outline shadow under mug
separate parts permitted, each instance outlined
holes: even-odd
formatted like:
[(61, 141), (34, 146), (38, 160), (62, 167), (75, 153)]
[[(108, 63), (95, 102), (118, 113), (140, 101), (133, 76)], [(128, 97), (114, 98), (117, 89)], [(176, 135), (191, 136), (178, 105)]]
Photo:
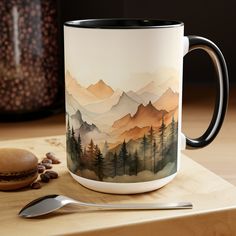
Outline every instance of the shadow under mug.
[[(168, 20), (114, 19), (96, 19), (92, 20), (82, 20), (66, 22), (64, 26), (65, 56), (66, 108), (67, 132), (67, 164), (72, 177), (84, 186), (97, 191), (120, 194), (130, 194), (151, 191), (159, 188), (170, 182), (176, 175), (179, 169), (180, 152), (184, 147), (192, 149), (204, 147), (212, 142), (221, 128), (227, 108), (229, 87), (227, 67), (223, 55), (216, 45), (208, 39), (197, 36), (184, 36), (184, 24), (178, 21)], [(218, 77), (217, 83), (218, 87), (213, 116), (209, 126), (203, 135), (195, 139), (188, 138), (181, 134), (182, 88), (182, 76), (183, 58), (185, 54), (196, 49), (202, 49), (208, 53), (215, 67)]]

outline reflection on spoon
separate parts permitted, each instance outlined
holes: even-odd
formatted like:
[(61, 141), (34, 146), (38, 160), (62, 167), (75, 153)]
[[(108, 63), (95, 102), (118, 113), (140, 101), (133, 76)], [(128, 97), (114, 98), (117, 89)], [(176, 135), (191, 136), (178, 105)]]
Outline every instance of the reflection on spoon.
[(68, 204), (74, 204), (80, 206), (89, 207), (93, 207), (105, 209), (128, 210), (155, 210), (153, 209), (159, 210), (182, 209), (190, 209), (193, 207), (192, 203), (188, 202), (166, 203), (137, 203), (129, 204), (131, 203), (125, 204), (105, 204), (107, 203), (101, 204), (84, 202), (78, 201), (68, 197), (60, 195), (54, 195), (47, 195), (34, 200), (29, 203), (24, 207), (23, 207), (19, 213), (19, 216), (29, 218), (31, 218), (48, 214), (57, 210)]

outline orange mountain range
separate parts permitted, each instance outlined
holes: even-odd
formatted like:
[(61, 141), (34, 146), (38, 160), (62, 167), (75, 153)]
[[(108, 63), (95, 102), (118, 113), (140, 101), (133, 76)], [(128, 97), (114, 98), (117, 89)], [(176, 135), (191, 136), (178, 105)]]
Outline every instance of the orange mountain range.
[(168, 112), (164, 110), (157, 110), (150, 101), (145, 107), (143, 104), (141, 104), (139, 105), (137, 110), (135, 114), (132, 116), (129, 114), (122, 118), (114, 122), (112, 126), (113, 128), (120, 129), (124, 128), (127, 129), (125, 130), (130, 129), (136, 126), (140, 127), (151, 126), (159, 126), (161, 121), (162, 115), (164, 115)]

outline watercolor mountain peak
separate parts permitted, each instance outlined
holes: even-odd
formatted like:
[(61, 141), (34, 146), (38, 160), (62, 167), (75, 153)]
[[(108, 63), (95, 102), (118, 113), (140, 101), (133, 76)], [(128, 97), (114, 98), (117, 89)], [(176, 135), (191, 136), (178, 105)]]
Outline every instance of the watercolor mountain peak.
[[(71, 157), (69, 167), (76, 174), (89, 178), (98, 180), (115, 181), (119, 181), (118, 176), (131, 175), (135, 174), (141, 178), (141, 171), (150, 171), (155, 175), (166, 166), (175, 162), (177, 150), (178, 108), (179, 95), (176, 88), (176, 78), (171, 78), (162, 82), (151, 81), (147, 83), (142, 87), (137, 90), (131, 90), (125, 91), (111, 86), (102, 79), (85, 87), (81, 84), (67, 71), (66, 74), (66, 98), (67, 126), (68, 152)], [(135, 162), (136, 159), (136, 171), (127, 162)], [(173, 165), (168, 171), (173, 172), (176, 168), (176, 164)], [(104, 171), (98, 170), (97, 165), (103, 165)], [(79, 157), (80, 163), (76, 162)], [(108, 173), (112, 169), (112, 174)], [(114, 164), (116, 167), (110, 167)], [(168, 156), (167, 160), (164, 156)]]
[(117, 109), (115, 108), (121, 109), (120, 107), (126, 106), (124, 107), (129, 107), (129, 109), (133, 109), (131, 107), (135, 106), (135, 108), (138, 104), (139, 103), (130, 97), (124, 92), (123, 92), (120, 97), (117, 103), (118, 104), (116, 104), (111, 108), (113, 109)]
[(108, 98), (113, 95), (114, 91), (111, 87), (107, 85), (104, 81), (100, 79), (96, 84), (93, 84), (87, 87), (87, 90), (96, 96), (97, 98), (102, 99)]

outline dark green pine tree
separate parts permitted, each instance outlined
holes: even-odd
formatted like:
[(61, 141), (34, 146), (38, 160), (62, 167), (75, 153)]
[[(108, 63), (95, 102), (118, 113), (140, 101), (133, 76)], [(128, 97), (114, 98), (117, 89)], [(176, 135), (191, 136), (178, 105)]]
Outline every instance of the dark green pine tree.
[(162, 123), (160, 127), (159, 128), (160, 145), (160, 154), (162, 160), (164, 157), (165, 148), (166, 132), (166, 126), (164, 122), (164, 115), (162, 112)]
[(75, 136), (75, 134), (73, 126), (72, 125), (71, 136), (71, 149), (74, 156), (76, 156), (77, 144)]
[(141, 151), (143, 155), (143, 168), (145, 171), (146, 167), (146, 158), (148, 147), (148, 140), (146, 136), (147, 135), (144, 135), (142, 140), (141, 143)]
[(170, 133), (171, 143), (173, 143), (175, 138), (175, 123), (174, 116), (172, 116), (171, 126), (170, 129)]
[(71, 132), (69, 118), (68, 116), (67, 126), (66, 139), (66, 148), (68, 153), (71, 154)]
[(70, 144), (71, 148), (71, 159), (73, 163), (74, 167), (73, 165), (73, 169), (75, 172), (78, 168), (77, 155), (77, 140), (76, 142), (75, 134), (73, 126), (72, 125), (71, 134)]
[(92, 138), (87, 148), (86, 154), (87, 152), (87, 157), (92, 160), (95, 158), (95, 146), (93, 141)]
[(128, 153), (125, 140), (124, 139), (124, 143), (123, 141), (119, 154), (119, 158), (121, 162), (122, 160), (123, 166), (123, 175), (127, 174), (126, 173), (126, 164), (128, 157)]
[(129, 175), (133, 175), (134, 169), (134, 159), (131, 153), (128, 152), (128, 157), (126, 163), (125, 169), (125, 173)]
[(112, 167), (114, 171), (113, 172), (115, 177), (117, 174), (117, 154), (116, 151), (113, 157), (112, 163)]
[(176, 157), (177, 153), (177, 142), (176, 138), (177, 134), (176, 124), (174, 118), (174, 116), (172, 116), (172, 119), (170, 129), (170, 154), (171, 156), (170, 161), (174, 161)]
[(138, 167), (139, 159), (137, 149), (134, 154), (134, 158), (135, 168), (135, 175), (139, 174), (138, 173)]
[(91, 170), (94, 170), (94, 159), (96, 158), (95, 149), (95, 145), (92, 139), (91, 140), (86, 149), (86, 162), (85, 160), (87, 168)]
[(74, 140), (75, 138), (75, 134), (73, 126), (72, 127), (71, 132), (71, 136)]
[(99, 180), (102, 181), (104, 176), (103, 171), (104, 159), (102, 154), (98, 146), (96, 144), (95, 146), (95, 154), (94, 165), (96, 168), (96, 173), (98, 177)]
[(83, 155), (82, 147), (80, 134), (78, 135), (77, 144), (77, 154), (78, 164), (80, 165)]
[(147, 138), (148, 138), (149, 146), (149, 151), (150, 155), (149, 158), (151, 162), (151, 170), (155, 171), (154, 170), (154, 153), (153, 144), (155, 137), (155, 132), (152, 126), (151, 126), (150, 130), (149, 130)]
[(153, 172), (156, 173), (157, 158), (157, 155), (158, 151), (157, 146), (156, 139), (154, 139), (152, 148), (153, 152), (153, 157), (154, 161)]

